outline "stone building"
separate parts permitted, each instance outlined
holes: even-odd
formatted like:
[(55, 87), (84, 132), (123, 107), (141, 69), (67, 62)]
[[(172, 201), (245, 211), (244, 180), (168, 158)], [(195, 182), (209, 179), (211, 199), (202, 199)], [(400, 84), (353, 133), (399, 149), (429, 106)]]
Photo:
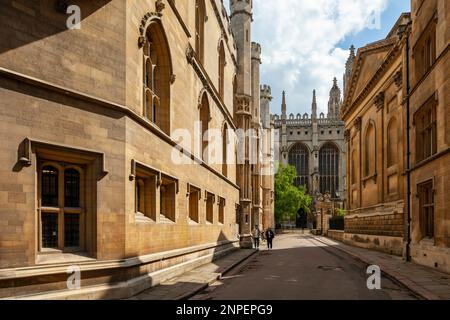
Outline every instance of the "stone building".
[(359, 49), (357, 57), (351, 52), (345, 76), (347, 82), (342, 113), (346, 126), (346, 136), (348, 140), (348, 195), (349, 211), (346, 217), (344, 241), (357, 245), (381, 250), (400, 255), (406, 259), (450, 273), (449, 213), (445, 208), (449, 205), (448, 191), (450, 187), (449, 124), (448, 75), (450, 71), (448, 51), (450, 35), (448, 26), (450, 10), (448, 1), (442, 0), (421, 1), (412, 0), (411, 5), (412, 12), (402, 14), (387, 38)]
[[(232, 251), (247, 240), (252, 223), (271, 223), (273, 202), (264, 200), (273, 180), (260, 176), (264, 157), (236, 166), (239, 147), (249, 151), (249, 143), (233, 145), (238, 128), (255, 128), (260, 130), (254, 140), (262, 151), (262, 128), (268, 129), (267, 114), (260, 111), (259, 46), (251, 43), (252, 6), (245, 0), (232, 0), (230, 19), (221, 0), (174, 1), (108, 0), (76, 2), (81, 12), (80, 28), (67, 28), (69, 1), (20, 1), (5, 0), (0, 7), (0, 135), (1, 139), (0, 174), (0, 297), (39, 295), (34, 297), (76, 298), (116, 298), (127, 297), (174, 275)], [(81, 289), (67, 290), (67, 272), (74, 269), (81, 271)]]
[(410, 177), (410, 200), (409, 207), (411, 220), (410, 249), (409, 254), (412, 261), (445, 271), (450, 273), (450, 153), (450, 84), (449, 80), (450, 68), (450, 57), (449, 53), (450, 39), (450, 2), (445, 0), (413, 0), (411, 5), (412, 23), (410, 30), (409, 79), (410, 99), (409, 103), (410, 145), (409, 169)]
[(393, 254), (402, 255), (405, 217), (404, 202), (405, 185), (403, 176), (405, 169), (404, 152), (405, 142), (404, 112), (402, 105), (405, 94), (404, 80), (406, 72), (404, 60), (405, 35), (403, 31), (410, 20), (410, 14), (402, 14), (393, 28), (385, 39), (367, 45), (359, 49), (355, 57), (353, 46), (346, 67), (344, 79), (346, 89), (341, 112), (342, 119), (345, 123), (345, 136), (347, 140), (347, 176), (348, 186), (347, 190), (348, 210), (345, 220), (345, 231), (344, 240), (358, 246), (386, 251)]
[(286, 95), (283, 91), (281, 118), (278, 114), (274, 116), (275, 136), (276, 143), (279, 148), (278, 161), (284, 164), (289, 164), (296, 167), (297, 172), (296, 185), (304, 185), (315, 200), (320, 195), (325, 195), (328, 191), (332, 201), (338, 202), (341, 207), (345, 206), (346, 191), (346, 151), (344, 133), (344, 123), (340, 120), (341, 92), (337, 84), (337, 80), (335, 77), (330, 93), (327, 116), (323, 113), (318, 114), (315, 89), (312, 100), (311, 115), (307, 114), (287, 114)]

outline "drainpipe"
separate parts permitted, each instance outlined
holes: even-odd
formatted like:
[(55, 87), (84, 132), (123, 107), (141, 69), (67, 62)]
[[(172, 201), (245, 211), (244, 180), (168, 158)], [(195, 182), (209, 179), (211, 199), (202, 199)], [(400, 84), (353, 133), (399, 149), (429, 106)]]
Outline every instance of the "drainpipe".
[(410, 144), (410, 129), (411, 131), (410, 123), (411, 125), (410, 116), (410, 51), (410, 27), (413, 22), (409, 22), (407, 26), (406, 35), (406, 100), (406, 116), (407, 120), (406, 135), (406, 157), (407, 189), (407, 202), (406, 206), (407, 214), (407, 236), (406, 257), (406, 261), (411, 261), (410, 247), (411, 243), (411, 178), (411, 172), (410, 159), (411, 155)]

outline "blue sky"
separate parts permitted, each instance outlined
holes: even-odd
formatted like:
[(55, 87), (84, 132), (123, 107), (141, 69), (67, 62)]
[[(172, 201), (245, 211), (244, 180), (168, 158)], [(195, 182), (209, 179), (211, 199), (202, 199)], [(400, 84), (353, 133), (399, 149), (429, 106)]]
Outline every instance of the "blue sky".
[(376, 41), (386, 36), (389, 32), (401, 13), (410, 11), (410, 0), (390, 0), (387, 9), (382, 13), (381, 18), (381, 29), (370, 29), (366, 28), (356, 34), (348, 36), (337, 45), (342, 48), (349, 48), (352, 43), (355, 47), (359, 47), (363, 46), (368, 43)]
[[(273, 113), (280, 113), (281, 92), (286, 89), (287, 97), (288, 113), (310, 113), (310, 109), (313, 89), (317, 90), (318, 107), (320, 112), (326, 113), (329, 91), (332, 85), (333, 77), (337, 77), (339, 85), (342, 89), (342, 77), (350, 45), (353, 44), (358, 48), (368, 43), (382, 39), (386, 36), (402, 12), (410, 11), (410, 0), (270, 0), (254, 0), (254, 6), (253, 41), (260, 43), (262, 47), (262, 61), (261, 70), (262, 84), (271, 85), (273, 98), (271, 109)], [(225, 6), (229, 9), (228, 0), (224, 0)]]

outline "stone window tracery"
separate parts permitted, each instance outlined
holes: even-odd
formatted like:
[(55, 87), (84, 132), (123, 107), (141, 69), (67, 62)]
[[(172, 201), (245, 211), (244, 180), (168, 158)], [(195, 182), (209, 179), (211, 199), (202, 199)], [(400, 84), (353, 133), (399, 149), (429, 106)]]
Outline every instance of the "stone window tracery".
[(301, 143), (297, 143), (297, 144), (293, 146), (289, 152), (289, 164), (296, 168), (297, 176), (294, 182), (296, 186), (304, 186), (309, 190), (309, 150), (305, 145)]
[(334, 144), (330, 143), (326, 143), (319, 151), (319, 163), (320, 185), (320, 193), (325, 195), (328, 191), (332, 198), (338, 198), (339, 182), (339, 149)]
[(143, 98), (144, 102), (143, 111), (144, 117), (155, 124), (166, 133), (170, 133), (170, 96), (171, 74), (171, 65), (169, 47), (161, 24), (159, 20), (154, 20), (147, 28), (145, 41), (143, 45), (143, 82), (144, 94)]

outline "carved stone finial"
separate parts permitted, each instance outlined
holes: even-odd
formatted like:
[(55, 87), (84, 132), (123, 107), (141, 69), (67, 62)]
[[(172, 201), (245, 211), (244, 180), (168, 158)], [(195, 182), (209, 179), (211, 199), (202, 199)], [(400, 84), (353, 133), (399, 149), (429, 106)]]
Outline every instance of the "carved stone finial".
[(192, 64), (195, 54), (195, 53), (191, 45), (188, 45), (187, 49), (186, 50), (186, 57), (189, 63)]
[(176, 75), (175, 74), (171, 74), (170, 79), (170, 84), (174, 84), (176, 80)]
[(157, 13), (161, 13), (165, 8), (165, 5), (162, 0), (157, 0), (155, 4), (156, 11)]

